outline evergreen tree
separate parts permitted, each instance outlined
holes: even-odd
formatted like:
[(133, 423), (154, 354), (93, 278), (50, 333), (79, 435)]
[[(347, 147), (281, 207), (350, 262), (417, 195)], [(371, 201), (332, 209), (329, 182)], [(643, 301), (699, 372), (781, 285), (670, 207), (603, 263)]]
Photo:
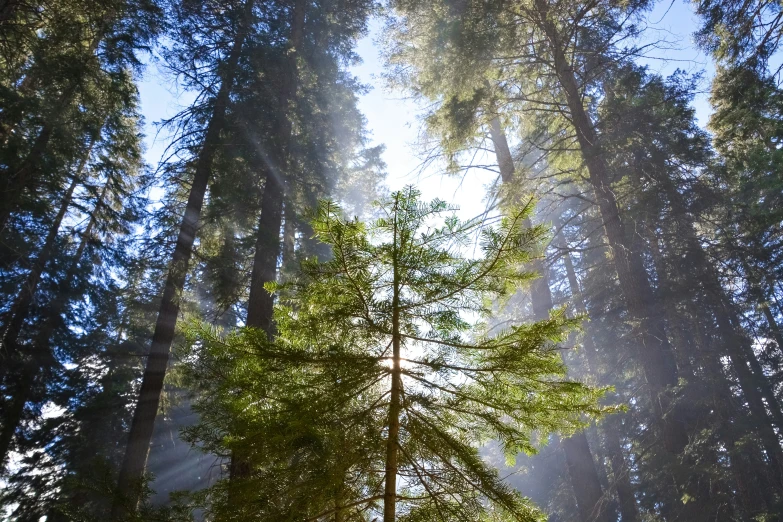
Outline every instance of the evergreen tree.
[[(180, 23), (178, 27), (181, 45), (173, 48), (169, 55), (174, 67), (178, 61), (187, 67), (201, 67), (193, 58), (206, 62), (205, 67), (211, 67), (218, 86), (217, 93), (207, 89), (210, 110), (203, 128), (200, 120), (186, 120), (196, 125), (195, 134), (200, 135), (202, 141), (193, 138), (194, 130), (189, 128), (188, 141), (196, 145), (193, 179), (182, 222), (170, 266), (141, 386), (118, 483), (118, 495), (112, 510), (113, 516), (120, 516), (124, 511), (135, 512), (140, 495), (155, 418), (157, 413), (179, 309), (179, 295), (183, 289), (203, 203), (225, 122), (226, 113), (244, 42), (252, 25), (253, 0), (248, 0), (224, 12), (193, 4), (182, 4), (176, 12)], [(219, 49), (212, 55), (201, 54), (206, 47), (212, 48), (213, 29), (202, 23), (212, 15), (218, 15), (221, 20), (228, 49)], [(192, 78), (196, 82), (202, 81), (202, 74)]]
[[(496, 437), (510, 458), (521, 450), (533, 451), (532, 431), (576, 430), (582, 413), (597, 414), (597, 391), (565, 379), (556, 344), (574, 322), (558, 312), (545, 321), (492, 330), (475, 318), (493, 314), (493, 298), (508, 295), (532, 276), (520, 270), (543, 229), (522, 229), (522, 212), (513, 212), (498, 228), (483, 228), (480, 221), (458, 222), (443, 202), (421, 203), (414, 188), (396, 193), (380, 207), (382, 217), (368, 225), (342, 217), (339, 206), (323, 203), (312, 225), (319, 239), (331, 245), (334, 258), (327, 262), (304, 261), (301, 276), (279, 287), (283, 304), (276, 313), (278, 336), (270, 341), (265, 332), (251, 329), (225, 338), (208, 331), (194, 344), (189, 372), (204, 397), (198, 406), (203, 421), (190, 435), (215, 452), (239, 448), (251, 464), (242, 497), (224, 495), (216, 509), (231, 509), (242, 519), (311, 519), (338, 513), (346, 520), (383, 514), (384, 520), (455, 519), (536, 520), (536, 509), (500, 481), (495, 472), (480, 459), (475, 446)], [(481, 229), (481, 257), (465, 258), (460, 252)]]

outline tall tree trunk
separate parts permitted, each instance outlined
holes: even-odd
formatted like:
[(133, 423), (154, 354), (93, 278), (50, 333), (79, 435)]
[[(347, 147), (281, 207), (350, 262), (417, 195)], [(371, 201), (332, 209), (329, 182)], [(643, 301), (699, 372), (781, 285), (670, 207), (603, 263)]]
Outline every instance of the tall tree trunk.
[[(640, 518), (633, 487), (630, 481), (629, 470), (620, 442), (619, 431), (620, 421), (617, 414), (602, 422), (601, 430), (604, 434), (605, 445), (613, 476), (613, 485), (617, 494), (622, 522), (636, 522)], [(573, 302), (577, 312), (583, 315), (587, 315), (587, 308), (583, 298), (581, 289), (567, 243), (563, 240), (560, 247), (564, 250), (563, 258)], [(604, 378), (599, 374), (598, 357), (597, 350), (590, 332), (586, 332), (583, 346), (590, 372), (596, 376), (599, 383), (603, 384)], [(557, 222), (558, 229), (562, 229), (562, 222)]]
[(293, 262), (295, 255), (296, 232), (295, 215), (295, 211), (290, 203), (284, 207), (285, 218), (283, 228), (283, 241), (282, 262), (283, 266), (286, 266)]
[(620, 420), (616, 414), (604, 421), (602, 430), (604, 434), (605, 447), (609, 458), (613, 476), (613, 485), (616, 490), (619, 501), (620, 512), (622, 522), (635, 522), (639, 520), (639, 513), (635, 498), (633, 486), (630, 481), (630, 470), (623, 452), (619, 434)]
[[(306, 4), (305, 0), (295, 0), (289, 44), (291, 51), (282, 83), (279, 104), (280, 109), (277, 132), (283, 145), (278, 152), (279, 161), (273, 165), (265, 164), (262, 168), (266, 173), (256, 240), (247, 309), (246, 326), (264, 330), (268, 337), (272, 338), (275, 332), (273, 316), (274, 306), (274, 297), (263, 287), (266, 283), (275, 281), (277, 277), (277, 266), (280, 253), (280, 233), (282, 222), (286, 180), (284, 176), (291, 164), (290, 157), (293, 123), (292, 105), (296, 100), (296, 92), (298, 85), (298, 60), (302, 52)], [(234, 452), (231, 457), (229, 475), (231, 480), (246, 478), (252, 471), (246, 458)], [(236, 485), (232, 485), (231, 496), (236, 494)]]
[[(582, 522), (601, 522), (610, 520), (608, 511), (604, 505), (603, 491), (588, 442), (584, 432), (578, 432), (570, 437), (562, 440), (561, 445), (565, 454), (570, 480), (576, 499)], [(531, 300), (535, 320), (546, 320), (553, 305), (549, 284), (548, 271), (540, 258), (532, 267), (541, 276), (531, 284)], [(489, 129), (503, 183), (513, 183), (515, 167), (506, 136), (502, 129), (498, 117), (490, 119)], [(526, 219), (523, 226), (531, 227), (530, 221)]]
[(73, 194), (80, 181), (80, 175), (89, 155), (89, 151), (82, 161), (78, 170), (64, 196), (57, 214), (54, 219), (41, 250), (9, 311), (9, 318), (3, 330), (2, 341), (3, 365), (6, 371), (16, 364), (21, 364), (22, 374), (13, 393), (13, 398), (4, 418), (0, 438), (0, 473), (3, 470), (13, 436), (20, 423), (29, 388), (32, 384), (35, 374), (36, 359), (41, 357), (38, 353), (26, 354), (22, 353), (19, 336), (29, 314), (42, 274), (52, 255), (60, 227), (72, 200)]
[(699, 282), (709, 297), (725, 353), (727, 353), (739, 380), (741, 388), (747, 400), (752, 419), (761, 438), (778, 486), (783, 488), (783, 451), (780, 444), (780, 440), (770, 424), (770, 420), (767, 414), (767, 406), (778, 429), (783, 429), (783, 414), (779, 403), (753, 351), (749, 339), (741, 331), (741, 326), (732, 305), (721, 284), (717, 273), (707, 258), (694, 230), (692, 219), (688, 216), (680, 196), (668, 179), (659, 179), (670, 201), (676, 220), (682, 224), (682, 234), (686, 242), (687, 256), (696, 270)]
[(624, 299), (630, 315), (639, 323), (638, 336), (640, 344), (637, 354), (645, 375), (654, 412), (661, 425), (664, 446), (669, 452), (677, 454), (682, 452), (688, 442), (688, 437), (683, 423), (674, 408), (668, 388), (678, 385), (678, 372), (670, 343), (639, 253), (629, 248), (616, 199), (611, 187), (608, 166), (601, 152), (593, 124), (584, 107), (574, 72), (565, 55), (560, 33), (549, 15), (549, 8), (546, 0), (534, 0), (540, 23), (552, 53), (556, 75), (564, 93), (579, 146), (601, 213), (603, 224), (613, 255), (613, 260)]
[(275, 281), (277, 276), (277, 266), (280, 253), (280, 231), (282, 223), (284, 188), (283, 181), (273, 173), (273, 169), (268, 169), (262, 200), (262, 209), (258, 226), (247, 311), (246, 326), (263, 329), (271, 339), (274, 333), (273, 322), (273, 297), (264, 287), (265, 283)]
[[(685, 300), (690, 313), (702, 326), (717, 323), (717, 332), (721, 340), (722, 352), (728, 355), (739, 380), (740, 386), (750, 408), (750, 419), (761, 439), (772, 473), (772, 489), (781, 487), (783, 455), (778, 437), (770, 425), (765, 406), (757, 384), (757, 378), (748, 367), (742, 352), (742, 346), (746, 346), (753, 360), (757, 362), (747, 338), (739, 332), (740, 324), (733, 325), (729, 301), (720, 283), (717, 272), (709, 261), (696, 235), (693, 220), (687, 211), (682, 197), (668, 176), (659, 174), (656, 178), (668, 200), (671, 208), (673, 220), (666, 220), (678, 224), (676, 236), (684, 240), (686, 258), (696, 274), (695, 279), (690, 273), (682, 276), (684, 280), (693, 281), (694, 288), (700, 286), (706, 294), (706, 303), (696, 304), (691, 299)], [(737, 447), (743, 436), (729, 417), (733, 414), (745, 415), (743, 411), (732, 412), (732, 392), (723, 372), (719, 358), (723, 354), (712, 349), (710, 342), (697, 326), (699, 341), (693, 353), (701, 364), (715, 391), (715, 410), (724, 421), (723, 433), (726, 446), (732, 455), (731, 462), (732, 472), (740, 489), (745, 488), (746, 492), (741, 501), (753, 500), (744, 506), (752, 511), (759, 498), (755, 493), (748, 491), (748, 485), (766, 481), (750, 469), (744, 457), (753, 455), (738, 455)], [(660, 259), (664, 258), (658, 239), (652, 232), (649, 240), (653, 247), (653, 256)], [(664, 281), (668, 271), (664, 268), (658, 270)], [(766, 488), (762, 486), (762, 496), (766, 496)], [(713, 310), (714, 318), (708, 313)]]
[(4, 326), (0, 341), (3, 355), (7, 358), (15, 354), (18, 347), (18, 337), (27, 318), (43, 272), (53, 253), (56, 240), (63, 220), (71, 203), (74, 192), (80, 181), (80, 176), (89, 156), (89, 151), (82, 160), (79, 167), (63, 197), (60, 207), (51, 225), (43, 245), (29, 273), (8, 313), (9, 318)]
[(403, 389), (403, 384), (401, 374), (401, 346), (400, 323), (400, 296), (401, 284), (398, 266), (400, 262), (400, 239), (397, 232), (397, 217), (395, 214), (393, 245), (393, 265), (392, 328), (392, 347), (393, 351), (391, 375), (389, 412), (387, 421), (388, 431), (386, 446), (383, 522), (395, 522), (396, 517), (397, 483), (401, 402)]
[[(695, 377), (691, 358), (697, 351), (693, 337), (689, 333), (689, 329), (681, 313), (678, 312), (678, 303), (672, 297), (672, 293), (668, 267), (661, 247), (660, 240), (654, 229), (641, 223), (637, 223), (634, 228), (642, 230), (649, 245), (649, 250), (657, 276), (658, 282), (657, 292), (662, 306), (668, 327), (668, 331), (673, 341), (678, 348), (675, 352), (678, 367), (682, 377), (690, 380)], [(654, 222), (658, 222), (657, 215)]]
[(197, 160), (191, 189), (172, 258), (140, 390), (118, 483), (118, 494), (112, 506), (112, 516), (117, 519), (126, 511), (135, 513), (141, 492), (140, 488), (147, 462), (149, 447), (161, 394), (179, 309), (179, 300), (185, 281), (205, 195), (215, 156), (219, 146), (221, 132), (225, 125), (225, 116), (243, 45), (250, 28), (254, 0), (246, 0), (226, 66), (214, 107)]
[(276, 280), (277, 261), (280, 254), (280, 233), (282, 222), (283, 202), (285, 195), (285, 174), (291, 165), (290, 153), (292, 136), (292, 105), (296, 100), (296, 92), (298, 84), (298, 58), (301, 56), (306, 4), (304, 0), (296, 0), (291, 25), (290, 42), (291, 52), (288, 63), (289, 70), (282, 83), (282, 90), (279, 104), (281, 108), (278, 131), (282, 145), (279, 156), (280, 160), (278, 165), (266, 165), (266, 177), (259, 221), (251, 282), (246, 325), (263, 328), (268, 335), (272, 336), (273, 297), (263, 288), (266, 283)]

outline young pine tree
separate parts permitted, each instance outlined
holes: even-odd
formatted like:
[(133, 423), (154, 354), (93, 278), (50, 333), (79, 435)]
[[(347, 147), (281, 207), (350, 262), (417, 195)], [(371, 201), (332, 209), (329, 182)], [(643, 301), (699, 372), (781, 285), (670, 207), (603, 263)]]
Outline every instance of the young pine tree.
[[(513, 213), (495, 228), (483, 228), (480, 221), (460, 222), (441, 200), (423, 204), (414, 188), (407, 188), (379, 205), (379, 218), (370, 224), (344, 218), (339, 206), (322, 202), (312, 226), (318, 239), (332, 246), (333, 258), (326, 262), (304, 261), (300, 276), (278, 287), (281, 298), (276, 310), (278, 335), (270, 341), (263, 331), (245, 329), (224, 338), (214, 331), (201, 331), (185, 358), (190, 382), (199, 389), (201, 423), (189, 431), (190, 439), (223, 456), (240, 450), (252, 470), (239, 488), (234, 480), (229, 496), (225, 484), (216, 486), (212, 508), (216, 516), (231, 514), (233, 520), (314, 520), (326, 517), (338, 520), (478, 520), (539, 520), (541, 513), (499, 478), (496, 471), (479, 457), (478, 448), (491, 439), (499, 441), (509, 459), (521, 451), (534, 452), (533, 432), (571, 432), (581, 427), (583, 414), (597, 415), (599, 391), (565, 379), (557, 345), (576, 322), (557, 310), (545, 321), (490, 329), (484, 321), (492, 316), (497, 300), (510, 295), (533, 276), (521, 270), (544, 229), (521, 227), (529, 209)], [(481, 256), (465, 257), (475, 235), (480, 235)]]

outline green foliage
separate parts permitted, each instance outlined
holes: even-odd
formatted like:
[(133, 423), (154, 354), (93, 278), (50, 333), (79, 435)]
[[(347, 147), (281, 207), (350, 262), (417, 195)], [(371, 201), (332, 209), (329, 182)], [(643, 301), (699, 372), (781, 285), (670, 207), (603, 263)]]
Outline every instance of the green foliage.
[[(368, 224), (342, 217), (341, 209), (332, 203), (321, 203), (312, 225), (318, 239), (332, 246), (333, 258), (325, 262), (304, 260), (299, 276), (281, 285), (270, 285), (281, 297), (276, 313), (278, 337), (272, 342), (260, 331), (242, 330), (225, 336), (217, 331), (197, 327), (191, 349), (184, 356), (189, 378), (199, 392), (200, 424), (187, 431), (190, 440), (219, 455), (240, 454), (250, 463), (250, 477), (217, 486), (212, 509), (217, 514), (230, 512), (241, 519), (304, 520), (337, 510), (353, 521), (371, 518), (382, 495), (390, 397), (389, 378), (398, 367), (404, 384), (400, 411), (398, 520), (470, 519), (475, 520), (535, 520), (540, 516), (528, 502), (507, 486), (479, 456), (478, 447), (492, 439), (499, 440), (508, 456), (534, 451), (532, 432), (573, 431), (583, 426), (583, 414), (600, 414), (596, 401), (602, 392), (565, 379), (557, 344), (576, 323), (560, 310), (544, 321), (491, 330), (485, 322), (494, 312), (493, 300), (510, 295), (533, 276), (520, 269), (543, 234), (542, 228), (524, 229), (519, 225), (528, 209), (518, 210), (492, 229), (477, 221), (462, 222), (451, 215), (445, 202), (421, 203), (415, 190), (408, 188), (380, 204), (380, 218)], [(463, 255), (478, 233), (482, 255), (473, 258)], [(403, 349), (396, 359), (391, 349), (396, 324)]]

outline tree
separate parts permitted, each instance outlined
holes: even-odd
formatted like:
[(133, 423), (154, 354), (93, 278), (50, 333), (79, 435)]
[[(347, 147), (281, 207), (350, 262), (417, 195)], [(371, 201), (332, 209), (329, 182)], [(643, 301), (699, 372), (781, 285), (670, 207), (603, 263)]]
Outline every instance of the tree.
[(0, 184), (5, 196), (0, 203), (0, 231), (5, 231), (12, 216), (18, 218), (38, 206), (37, 197), (42, 187), (49, 184), (55, 186), (62, 182), (61, 166), (78, 157), (83, 133), (89, 135), (91, 130), (81, 131), (82, 121), (103, 117), (95, 103), (106, 87), (131, 71), (140, 69), (139, 53), (147, 48), (160, 32), (161, 10), (156, 1), (127, 2), (123, 0), (99, 2), (77, 0), (73, 2), (54, 2), (52, 6), (18, 5), (21, 19), (8, 34), (24, 33), (23, 44), (12, 50), (2, 78), (4, 96), (8, 101), (0, 118), (0, 137), (2, 144), (0, 159)]
[[(299, 496), (296, 484), (280, 480), (271, 471), (294, 465), (297, 481), (317, 480), (326, 491), (342, 491), (304, 510), (308, 519), (342, 511), (347, 520), (378, 512), (387, 521), (441, 516), (447, 519), (536, 519), (540, 516), (530, 504), (506, 486), (478, 456), (476, 446), (494, 437), (501, 442), (508, 457), (533, 449), (532, 431), (573, 430), (582, 426), (581, 414), (599, 414), (595, 401), (601, 392), (565, 379), (557, 347), (574, 321), (557, 311), (549, 319), (492, 332), (478, 318), (492, 315), (494, 299), (509, 295), (533, 276), (519, 269), (544, 231), (520, 227), (527, 210), (514, 212), (496, 228), (482, 228), (481, 221), (458, 222), (444, 202), (421, 203), (415, 190), (409, 187), (381, 203), (381, 217), (370, 224), (343, 218), (340, 208), (330, 203), (321, 204), (312, 226), (318, 238), (332, 246), (332, 260), (303, 262), (301, 276), (277, 287), (283, 303), (277, 310), (278, 337), (270, 341), (265, 333), (249, 330), (224, 339), (213, 333), (201, 337), (193, 346), (189, 372), (203, 392), (202, 423), (192, 436), (210, 448), (239, 444), (252, 463), (249, 481), (255, 481), (254, 497), (234, 500), (246, 516), (272, 516), (272, 510)], [(461, 252), (480, 232), (482, 256), (467, 259)], [(329, 460), (329, 449), (355, 458)], [(265, 490), (270, 480), (278, 480), (275, 494)]]
[[(400, 2), (395, 4), (404, 16), (396, 35), (401, 43), (391, 49), (391, 60), (401, 65), (403, 80), (424, 96), (448, 95), (448, 99), (481, 101), (484, 97), (498, 97), (510, 106), (534, 114), (568, 115), (559, 127), (580, 153), (597, 204), (600, 208), (606, 236), (612, 249), (615, 268), (630, 313), (638, 323), (639, 349), (635, 355), (645, 372), (651, 407), (655, 409), (664, 445), (673, 454), (679, 454), (687, 443), (687, 433), (675, 410), (670, 412), (672, 388), (679, 382), (672, 349), (641, 258), (627, 237), (616, 199), (611, 189), (612, 176), (601, 148), (596, 118), (588, 102), (609, 69), (633, 51), (619, 48), (613, 42), (634, 31), (633, 26), (623, 24), (644, 6), (633, 4), (626, 13), (619, 6), (604, 4), (531, 1), (490, 7), (484, 4), (443, 4), (443, 9), (433, 10), (418, 2)], [(450, 42), (449, 52), (435, 64), (422, 58), (421, 49), (434, 56), (443, 41)], [(459, 31), (450, 31), (458, 21), (469, 20)], [(506, 94), (506, 86), (513, 86), (520, 94)], [(555, 144), (563, 141), (561, 136), (551, 136)], [(402, 43), (414, 39), (418, 45), (409, 46)], [(536, 42), (531, 49), (526, 42)], [(405, 70), (403, 64), (415, 66)]]
[[(126, 510), (134, 512), (140, 495), (141, 482), (146, 465), (150, 441), (161, 394), (179, 309), (179, 296), (182, 292), (197, 231), (199, 218), (225, 121), (226, 112), (243, 45), (252, 24), (253, 0), (249, 0), (236, 6), (226, 31), (233, 37), (226, 55), (217, 57), (219, 61), (225, 60), (224, 67), (218, 67), (217, 79), (219, 87), (214, 95), (211, 114), (203, 134), (203, 141), (196, 152), (194, 173), (188, 200), (172, 258), (141, 387), (118, 484), (118, 498), (113, 508), (114, 517)], [(187, 50), (198, 49), (197, 33), (186, 33), (191, 26), (186, 24), (179, 29), (186, 42), (181, 49), (175, 50), (171, 55), (187, 58)], [(183, 5), (180, 13), (189, 24), (198, 23), (200, 12), (189, 12), (190, 6)], [(192, 37), (197, 45), (189, 48), (187, 43)]]

